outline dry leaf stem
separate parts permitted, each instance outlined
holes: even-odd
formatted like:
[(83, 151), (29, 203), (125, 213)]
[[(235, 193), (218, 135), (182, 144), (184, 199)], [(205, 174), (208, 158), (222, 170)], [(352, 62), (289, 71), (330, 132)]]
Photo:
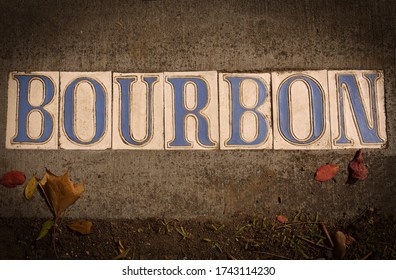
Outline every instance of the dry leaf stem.
[(316, 246), (329, 250), (333, 250), (333, 249), (323, 245), (315, 243), (315, 242), (306, 238), (305, 237), (296, 235), (296, 237), (312, 245)]
[(362, 258), (360, 259), (362, 260), (366, 260), (371, 256), (373, 252), (372, 251), (370, 252)]
[(324, 223), (321, 223), (322, 228), (332, 248), (334, 247), (334, 244), (331, 237), (330, 236), (326, 226)]
[(292, 223), (288, 223), (283, 225), (278, 226), (276, 229), (279, 229), (287, 227), (294, 225), (310, 224), (320, 224), (323, 222), (290, 222)]
[(52, 241), (53, 247), (54, 252), (57, 259), (59, 259), (56, 247), (56, 231), (58, 227), (56, 218), (55, 221), (53, 225)]
[(281, 258), (282, 259), (290, 260), (292, 259), (285, 256), (275, 254), (261, 251), (254, 251), (254, 253), (257, 253), (267, 255), (273, 257)]

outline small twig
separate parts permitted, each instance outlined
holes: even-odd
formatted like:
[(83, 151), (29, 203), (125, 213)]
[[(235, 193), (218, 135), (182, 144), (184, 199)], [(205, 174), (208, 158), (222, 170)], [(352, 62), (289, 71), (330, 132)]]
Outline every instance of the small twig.
[(389, 243), (385, 242), (375, 241), (367, 241), (367, 243), (372, 244), (379, 244), (388, 246), (392, 247), (393, 245)]
[(281, 247), (283, 247), (285, 242), (287, 238), (287, 236), (284, 236), (283, 240), (282, 241)]
[(56, 247), (56, 231), (58, 227), (57, 223), (58, 219), (59, 218), (55, 218), (55, 220), (53, 224), (53, 228), (52, 239), (53, 248), (56, 258), (59, 259), (59, 258)]
[(252, 252), (266, 255), (279, 258), (284, 259), (291, 260), (293, 259), (283, 256), (279, 255), (266, 252), (258, 251), (254, 251)]
[(229, 259), (233, 260), (237, 260), (238, 259), (234, 257), (234, 256), (227, 252), (227, 257), (228, 255)]
[(120, 254), (113, 258), (113, 260), (124, 259), (126, 258), (130, 250), (130, 248), (126, 248), (128, 249), (123, 250)]
[(238, 236), (245, 230), (246, 226), (245, 224), (244, 226), (243, 226), (240, 228), (235, 232), (235, 236)]
[(307, 242), (308, 243), (313, 245), (316, 246), (329, 250), (333, 250), (333, 249), (323, 245), (313, 242), (313, 241), (301, 236), (296, 235), (296, 237), (302, 240)]
[(297, 247), (298, 252), (306, 259), (310, 259), (310, 257), (305, 253), (301, 247)]
[(315, 222), (319, 222), (319, 216), (318, 212), (316, 212), (315, 221)]
[(362, 260), (366, 260), (371, 256), (373, 252), (370, 252), (362, 258), (360, 259)]
[(322, 223), (321, 222), (322, 228), (328, 240), (329, 241), (332, 248), (334, 247), (334, 244), (325, 225), (326, 224)]
[(309, 224), (320, 224), (323, 222), (293, 222), (289, 223), (286, 223), (283, 225), (277, 227), (277, 229), (279, 229), (294, 225)]
[(322, 245), (318, 245), (314, 242), (304, 237), (296, 235), (296, 237), (300, 239), (309, 243), (310, 244), (317, 246), (324, 246)]
[(180, 226), (180, 230), (176, 228), (176, 231), (183, 237), (183, 241), (184, 240), (188, 239), (191, 240), (191, 234), (186, 231), (188, 230), (185, 230), (183, 226)]

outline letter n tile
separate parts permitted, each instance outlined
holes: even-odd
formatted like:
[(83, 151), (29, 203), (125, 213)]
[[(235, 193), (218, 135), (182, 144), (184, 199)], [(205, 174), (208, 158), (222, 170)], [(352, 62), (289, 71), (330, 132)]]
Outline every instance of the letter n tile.
[(332, 146), (333, 149), (342, 149), (351, 148), (355, 149), (362, 148), (382, 148), (386, 146), (387, 139), (384, 94), (384, 78), (383, 71), (371, 70), (347, 70), (343, 71), (328, 71), (330, 101)]

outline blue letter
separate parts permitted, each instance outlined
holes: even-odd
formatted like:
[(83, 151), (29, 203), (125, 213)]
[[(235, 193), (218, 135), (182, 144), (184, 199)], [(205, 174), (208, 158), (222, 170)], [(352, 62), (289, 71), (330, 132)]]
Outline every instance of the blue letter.
[(132, 136), (130, 120), (131, 109), (130, 102), (130, 96), (133, 92), (131, 94), (131, 87), (136, 81), (136, 77), (130, 77), (126, 78), (117, 78), (116, 81), (120, 84), (121, 98), (121, 103), (120, 110), (121, 118), (120, 120), (121, 136), (124, 142), (134, 145), (141, 146), (149, 142), (152, 137), (153, 129), (152, 111), (153, 111), (152, 105), (153, 103), (153, 86), (157, 81), (157, 77), (148, 77), (143, 79), (147, 86), (147, 131), (145, 139), (139, 141), (133, 138)]
[[(55, 90), (53, 81), (46, 76), (40, 75), (15, 75), (16, 80), (18, 81), (19, 87), (18, 114), (17, 118), (18, 122), (18, 129), (16, 137), (12, 140), (13, 142), (36, 143), (43, 143), (49, 140), (53, 132), (53, 118), (51, 114), (43, 108), (47, 105), (53, 100)], [(35, 139), (31, 139), (28, 134), (27, 125), (29, 114), (34, 111), (40, 111), (42, 118), (42, 131), (39, 138)], [(29, 102), (29, 88), (30, 84), (33, 80), (37, 80), (43, 83), (44, 87), (44, 98), (42, 104), (39, 106), (32, 106)]]
[[(278, 116), (280, 132), (284, 139), (294, 144), (300, 144), (300, 145), (313, 143), (321, 137), (324, 131), (325, 126), (324, 119), (325, 121), (324, 110), (324, 94), (323, 90), (316, 80), (308, 76), (304, 76), (293, 76), (283, 81), (279, 89), (278, 100)], [(290, 107), (289, 103), (290, 99), (290, 91), (292, 84), (297, 81), (303, 81), (308, 88), (311, 102), (309, 104), (311, 112), (311, 130), (310, 137), (304, 141), (298, 140), (292, 132)]]
[[(185, 124), (188, 116), (192, 116), (196, 119), (197, 127), (197, 139), (199, 143), (205, 146), (215, 146), (214, 142), (210, 140), (208, 119), (202, 114), (202, 110), (206, 107), (209, 101), (207, 84), (200, 78), (169, 78), (168, 80), (172, 85), (174, 97), (174, 115), (175, 137), (168, 145), (170, 146), (187, 147), (191, 147), (191, 143), (186, 138)], [(186, 108), (185, 99), (185, 89), (188, 84), (194, 84), (196, 88), (197, 103), (194, 109), (190, 109)]]
[[(65, 91), (64, 100), (64, 126), (65, 132), (68, 138), (77, 144), (88, 145), (98, 142), (103, 136), (105, 132), (106, 124), (106, 91), (100, 83), (94, 79), (86, 77), (82, 77), (74, 80), (71, 84), (69, 84)], [(75, 124), (75, 110), (74, 106), (75, 92), (78, 85), (83, 82), (86, 82), (90, 84), (93, 90), (95, 97), (95, 129), (96, 129), (94, 137), (89, 141), (83, 141), (76, 136), (75, 131), (74, 122)]]
[[(268, 132), (268, 123), (267, 119), (263, 116), (261, 112), (257, 111), (258, 107), (264, 104), (267, 97), (267, 88), (260, 79), (255, 78), (237, 77), (225, 77), (230, 82), (231, 90), (231, 97), (232, 101), (231, 112), (232, 117), (231, 122), (231, 137), (226, 143), (226, 145), (256, 145), (260, 144), (266, 140)], [(241, 104), (241, 86), (243, 81), (248, 79), (252, 80), (257, 84), (258, 88), (258, 97), (256, 105), (254, 108), (247, 108)], [(242, 131), (241, 128), (241, 118), (245, 112), (252, 112), (256, 116), (257, 122), (257, 136), (253, 141), (247, 142), (241, 138)]]
[(378, 133), (377, 114), (375, 82), (379, 77), (379, 74), (375, 73), (373, 74), (364, 74), (364, 78), (368, 81), (370, 94), (369, 93), (371, 106), (370, 110), (372, 114), (372, 127), (369, 123), (368, 117), (364, 109), (358, 85), (355, 76), (352, 74), (347, 74), (337, 75), (337, 93), (339, 108), (339, 116), (340, 134), (334, 144), (348, 144), (353, 143), (345, 136), (345, 127), (343, 93), (343, 88), (344, 86), (349, 97), (351, 107), (357, 126), (358, 134), (362, 144), (375, 143), (382, 143), (385, 141), (379, 137)]

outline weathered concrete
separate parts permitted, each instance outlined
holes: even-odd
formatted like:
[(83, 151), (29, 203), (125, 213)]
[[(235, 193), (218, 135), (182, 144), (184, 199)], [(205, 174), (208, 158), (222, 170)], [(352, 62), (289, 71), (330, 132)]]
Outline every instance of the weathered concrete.
[[(328, 218), (353, 215), (366, 206), (379, 208), (388, 213), (395, 213), (396, 185), (395, 175), (396, 153), (396, 100), (395, 31), (396, 7), (393, 1), (256, 1), (38, 1), (3, 1), (0, 5), (0, 159), (0, 174), (12, 169), (24, 170), (28, 177), (36, 173), (41, 177), (46, 167), (58, 175), (69, 169), (74, 181), (86, 181), (86, 193), (68, 212), (68, 216), (94, 218), (140, 218), (154, 216), (185, 218), (203, 216), (219, 218), (228, 217), (237, 212), (269, 214), (298, 211), (316, 212)], [(24, 71), (93, 71), (144, 72), (216, 70), (230, 72), (261, 72), (285, 69), (384, 69), (388, 146), (382, 150), (366, 150), (364, 154), (370, 170), (369, 178), (354, 185), (346, 185), (347, 165), (354, 151), (281, 151), (277, 150), (249, 151), (49, 151), (5, 150), (5, 143), (8, 72), (17, 70)], [(43, 199), (36, 198), (28, 202), (23, 198), (22, 191), (0, 187), (0, 217), (41, 217), (50, 215)], [(317, 166), (327, 162), (341, 165), (336, 183), (328, 182), (321, 185), (312, 179)]]

